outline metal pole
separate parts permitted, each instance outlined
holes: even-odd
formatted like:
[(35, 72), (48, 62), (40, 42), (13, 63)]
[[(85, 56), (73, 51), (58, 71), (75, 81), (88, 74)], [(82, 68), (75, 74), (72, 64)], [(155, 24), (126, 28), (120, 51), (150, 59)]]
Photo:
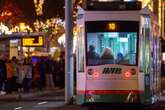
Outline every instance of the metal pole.
[(65, 52), (65, 103), (68, 104), (72, 103), (73, 99), (73, 94), (74, 88), (73, 90), (74, 85), (73, 70), (74, 70), (73, 57), (74, 57), (73, 54), (73, 24), (72, 11), (73, 7), (72, 6), (73, 4), (72, 0), (65, 0), (65, 28), (66, 36), (65, 41), (66, 45)]

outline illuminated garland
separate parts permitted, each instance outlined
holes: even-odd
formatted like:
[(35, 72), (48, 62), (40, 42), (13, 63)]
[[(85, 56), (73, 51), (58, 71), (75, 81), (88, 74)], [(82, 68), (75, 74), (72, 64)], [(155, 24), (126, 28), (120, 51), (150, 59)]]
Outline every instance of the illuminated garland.
[(12, 33), (6, 25), (4, 25), (1, 21), (0, 26), (0, 35), (3, 34), (11, 34)]
[(41, 21), (37, 20), (33, 23), (35, 28), (35, 31), (38, 32), (45, 32), (49, 34), (56, 35), (60, 33), (64, 33), (64, 23), (61, 19), (57, 18), (49, 18), (51, 19), (47, 19), (46, 21)]
[[(74, 5), (73, 8), (73, 19), (75, 20), (77, 16), (77, 6), (82, 4), (84, 0), (76, 0)], [(75, 23), (75, 22), (74, 21), (74, 23)]]
[(35, 7), (37, 15), (42, 15), (43, 13), (43, 5), (45, 1), (46, 0), (33, 0), (34, 2)]
[(24, 16), (22, 12), (18, 7), (17, 9), (17, 6), (14, 2), (13, 0), (6, 0), (3, 6), (1, 7), (0, 12), (0, 22), (2, 22), (6, 24), (13, 25), (15, 25), (21, 21), (23, 21), (20, 19)]

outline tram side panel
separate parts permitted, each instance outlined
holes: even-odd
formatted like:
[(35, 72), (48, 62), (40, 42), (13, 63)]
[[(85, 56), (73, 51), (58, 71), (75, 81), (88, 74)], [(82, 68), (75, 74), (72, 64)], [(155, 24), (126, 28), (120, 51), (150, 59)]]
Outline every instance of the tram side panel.
[(76, 56), (77, 56), (76, 58), (77, 62), (76, 60), (77, 64), (76, 65), (77, 70), (76, 68), (76, 75), (77, 73), (76, 78), (77, 76), (76, 81), (77, 79), (76, 92), (77, 92), (76, 95), (76, 103), (79, 104), (83, 104), (85, 99), (85, 95), (86, 81), (86, 76), (85, 72), (86, 74), (85, 65), (86, 61), (85, 60), (85, 46), (84, 42), (85, 44), (84, 39), (85, 34), (84, 15), (84, 11), (80, 9), (79, 12), (77, 19), (77, 33), (78, 31), (77, 37), (77, 41)]
[(143, 81), (145, 83), (143, 84), (139, 84), (140, 87), (144, 87), (144, 94), (141, 95), (141, 103), (144, 104), (152, 104), (156, 102), (159, 98), (160, 88), (159, 86), (160, 82), (160, 73), (156, 70), (158, 70), (158, 66), (157, 62), (159, 62), (160, 58), (160, 56), (158, 59), (157, 54), (159, 57), (160, 50), (158, 45), (160, 40), (159, 39), (158, 34), (157, 32), (154, 36), (153, 27), (153, 19), (151, 19), (151, 15), (148, 15), (148, 17), (142, 16), (141, 19), (140, 35), (139, 44), (139, 69), (141, 77), (143, 74), (144, 78), (139, 78), (139, 81)]

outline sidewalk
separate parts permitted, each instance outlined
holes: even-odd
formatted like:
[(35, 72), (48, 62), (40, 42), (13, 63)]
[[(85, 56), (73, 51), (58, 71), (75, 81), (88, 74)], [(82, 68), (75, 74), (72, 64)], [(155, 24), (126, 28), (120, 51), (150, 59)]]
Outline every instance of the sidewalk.
[(13, 101), (24, 100), (28, 100), (26, 101), (30, 100), (28, 101), (33, 100), (42, 100), (42, 97), (44, 101), (47, 96), (52, 97), (57, 97), (50, 100), (57, 100), (57, 102), (60, 98), (60, 100), (64, 100), (64, 89), (55, 88), (55, 89), (46, 90), (40, 91), (35, 91), (28, 93), (18, 93), (14, 92), (10, 94), (0, 95), (0, 101), (11, 101), (15, 100)]

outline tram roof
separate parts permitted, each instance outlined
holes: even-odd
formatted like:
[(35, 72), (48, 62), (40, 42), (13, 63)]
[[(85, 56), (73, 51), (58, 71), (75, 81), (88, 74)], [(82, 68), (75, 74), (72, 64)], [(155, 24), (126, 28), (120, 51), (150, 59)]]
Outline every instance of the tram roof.
[(131, 1), (127, 2), (117, 1), (110, 1), (104, 2), (94, 1), (90, 1), (86, 0), (82, 6), (83, 9), (88, 10), (93, 10), (95, 11), (102, 10), (106, 11), (104, 10), (111, 11), (118, 11), (133, 10), (140, 10), (142, 7), (142, 5), (140, 1)]

